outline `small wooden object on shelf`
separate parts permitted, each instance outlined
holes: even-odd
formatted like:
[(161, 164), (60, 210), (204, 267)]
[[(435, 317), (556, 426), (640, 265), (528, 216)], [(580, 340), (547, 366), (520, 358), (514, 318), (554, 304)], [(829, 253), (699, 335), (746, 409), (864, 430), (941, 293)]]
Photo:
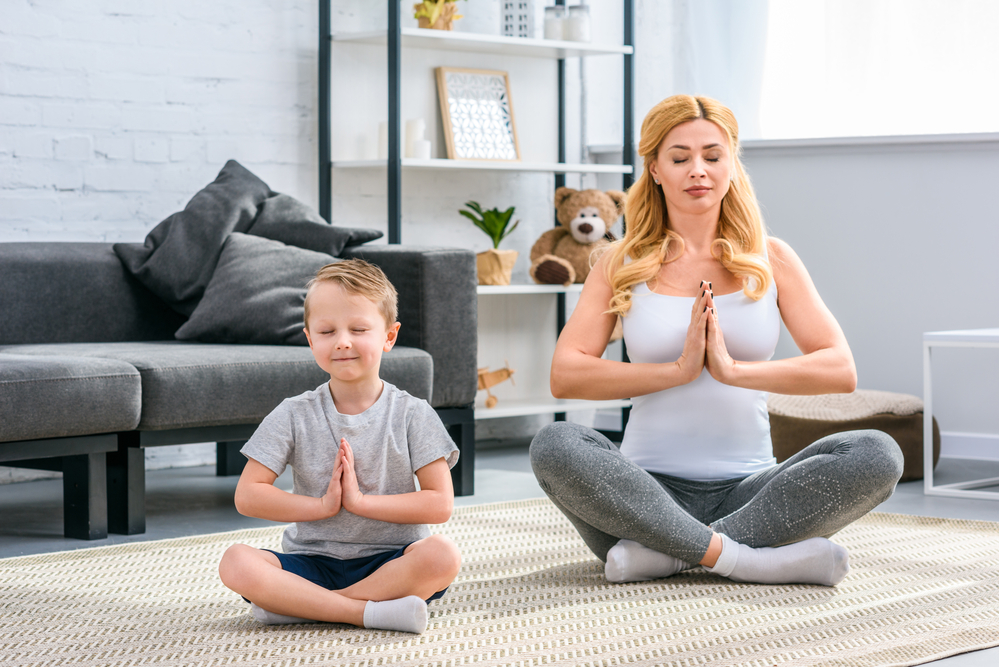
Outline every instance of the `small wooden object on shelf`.
[(514, 384), (512, 377), (516, 370), (510, 368), (507, 361), (507, 366), (491, 372), (488, 367), (478, 368), (478, 390), (486, 390), (487, 396), (485, 403), (485, 408), (493, 408), (497, 405), (498, 399), (488, 389), (508, 379)]

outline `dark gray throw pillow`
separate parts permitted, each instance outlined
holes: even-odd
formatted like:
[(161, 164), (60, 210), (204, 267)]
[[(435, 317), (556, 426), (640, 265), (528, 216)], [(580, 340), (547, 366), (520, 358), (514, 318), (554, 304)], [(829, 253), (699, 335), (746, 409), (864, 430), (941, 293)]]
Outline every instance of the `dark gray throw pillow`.
[(229, 160), (219, 173), (216, 179), (193, 197), (182, 211), (172, 214), (150, 231), (143, 243), (115, 243), (114, 250), (129, 272), (173, 309), (185, 315), (193, 313), (212, 276), (224, 241), (231, 232), (246, 232), (256, 218), (260, 205), (274, 194), (265, 182), (233, 160)]
[(264, 201), (257, 217), (247, 233), (303, 248), (338, 256), (345, 246), (358, 245), (382, 237), (383, 232), (369, 229), (333, 226), (327, 223), (315, 210), (291, 196), (278, 193)]
[(304, 302), (307, 284), (321, 267), (339, 260), (329, 255), (287, 245), (272, 240), (234, 232), (225, 241), (215, 271), (201, 300), (188, 321), (174, 334), (177, 339), (216, 343), (271, 344), (307, 345), (303, 330)]

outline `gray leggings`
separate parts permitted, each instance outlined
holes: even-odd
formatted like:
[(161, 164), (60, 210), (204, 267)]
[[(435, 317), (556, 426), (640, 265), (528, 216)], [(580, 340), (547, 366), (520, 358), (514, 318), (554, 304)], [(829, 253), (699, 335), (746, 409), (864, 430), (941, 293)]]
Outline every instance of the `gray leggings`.
[(752, 547), (777, 546), (819, 536), (828, 537), (865, 514), (890, 497), (902, 473), (903, 459), (897, 443), (887, 434), (874, 430), (851, 431), (824, 437), (782, 463), (748, 477), (716, 481), (694, 481), (645, 471), (621, 454), (617, 445), (592, 429), (569, 422), (557, 422), (543, 427), (532, 441), (530, 452), (532, 467), (542, 489), (573, 524), (594, 554), (605, 562), (607, 551), (623, 537), (695, 565), (705, 556), (713, 531)]

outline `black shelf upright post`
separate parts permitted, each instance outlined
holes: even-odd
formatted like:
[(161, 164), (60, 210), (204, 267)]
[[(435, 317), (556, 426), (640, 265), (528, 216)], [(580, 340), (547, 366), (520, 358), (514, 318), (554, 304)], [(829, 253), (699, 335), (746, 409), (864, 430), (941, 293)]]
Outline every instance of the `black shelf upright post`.
[[(558, 119), (558, 161), (561, 164), (566, 162), (566, 134), (565, 121), (566, 117), (565, 102), (565, 59), (560, 57), (557, 62)], [(566, 319), (566, 294), (561, 292), (557, 294), (557, 331), (560, 336), (565, 325)], [(566, 183), (566, 177), (564, 173), (555, 173), (555, 188), (564, 187)], [(555, 421), (565, 421), (567, 415), (563, 412), (554, 414)], [(556, 5), (565, 5), (565, 0), (555, 0)], [(554, 226), (558, 227), (557, 212)]]
[[(623, 74), (623, 126), (622, 149), (622, 164), (633, 166), (633, 172), (622, 174), (622, 190), (627, 191), (635, 181), (634, 170), (635, 161), (634, 138), (634, 48), (632, 48), (632, 53), (624, 55)], [(633, 0), (623, 0), (624, 21), (623, 19), (623, 45), (634, 47), (634, 19)], [(621, 432), (604, 433), (613, 439), (622, 438), (630, 416), (630, 406), (621, 409)], [(626, 362), (630, 361), (625, 343), (622, 339), (621, 346), (622, 361)], [(626, 225), (628, 220), (624, 220), (622, 224)]]
[(388, 244), (401, 244), (402, 169), (401, 138), (401, 70), (402, 66), (401, 53), (401, 5), (399, 0), (388, 0), (388, 32), (387, 36), (388, 74), (388, 162), (387, 166), (388, 232)]
[[(622, 164), (634, 166), (635, 159), (634, 150), (634, 110), (633, 106), (634, 84), (634, 48), (632, 48), (632, 53), (623, 55), (623, 90), (623, 141)], [(623, 41), (624, 45), (634, 47), (634, 21), (633, 0), (623, 0), (624, 6), (624, 30)], [(622, 174), (622, 188), (625, 192), (634, 183), (635, 177), (633, 172)]]
[(331, 148), (331, 113), (330, 106), (331, 84), (331, 42), (332, 38), (331, 23), (331, 0), (319, 0), (319, 80), (318, 84), (319, 146), (319, 213), (327, 222), (331, 222), (332, 205), (331, 198), (331, 181), (332, 171)]

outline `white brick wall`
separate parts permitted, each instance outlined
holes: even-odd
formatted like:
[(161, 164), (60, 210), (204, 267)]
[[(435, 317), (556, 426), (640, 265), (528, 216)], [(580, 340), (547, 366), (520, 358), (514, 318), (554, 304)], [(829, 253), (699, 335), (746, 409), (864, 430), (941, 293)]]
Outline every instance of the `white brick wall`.
[(0, 26), (0, 241), (36, 240), (139, 241), (151, 227), (183, 205), (217, 174), (227, 159), (237, 159), (275, 188), (316, 205), (316, 113), (317, 5), (303, 0), (232, 0), (165, 2), (146, 0), (94, 0), (84, 3), (61, 0), (4, 0)]

